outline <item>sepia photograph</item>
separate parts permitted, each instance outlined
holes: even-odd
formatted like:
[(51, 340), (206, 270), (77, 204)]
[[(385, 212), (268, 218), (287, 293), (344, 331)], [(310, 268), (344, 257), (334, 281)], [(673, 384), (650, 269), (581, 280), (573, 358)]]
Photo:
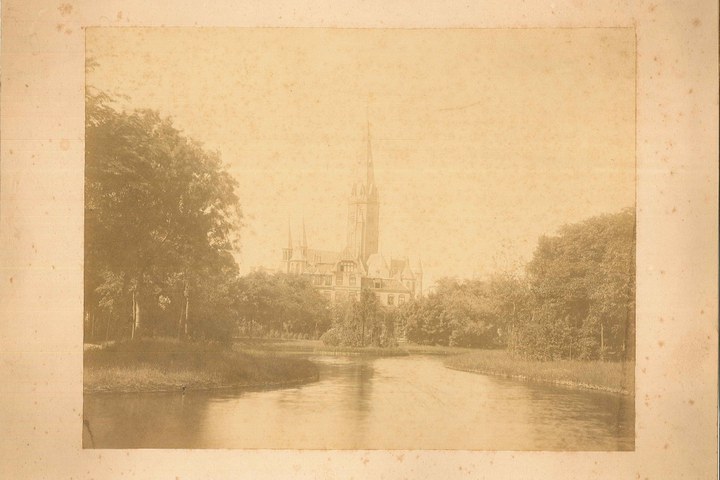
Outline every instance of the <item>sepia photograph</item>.
[(635, 262), (635, 40), (633, 29), (293, 29), (91, 28), (86, 39), (84, 342), (83, 447), (90, 448), (410, 449), (609, 451), (634, 449)]
[(0, 478), (303, 479), (712, 479), (718, 476), (718, 4), (705, 0), (685, 2), (484, 0), (470, 3), (324, 0), (218, 0), (212, 3), (4, 0), (0, 9), (0, 427)]

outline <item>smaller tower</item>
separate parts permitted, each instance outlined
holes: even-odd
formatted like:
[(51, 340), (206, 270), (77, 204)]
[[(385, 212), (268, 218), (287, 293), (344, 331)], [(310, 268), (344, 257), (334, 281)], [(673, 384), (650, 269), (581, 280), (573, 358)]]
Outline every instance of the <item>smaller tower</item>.
[(415, 278), (415, 297), (417, 298), (422, 296), (423, 288), (423, 271), (422, 262), (419, 256), (416, 262), (412, 269), (412, 272)]
[(281, 271), (286, 272), (284, 273), (289, 273), (289, 264), (292, 257), (293, 251), (292, 235), (291, 230), (290, 220), (288, 218), (288, 237), (287, 246), (283, 250), (283, 254), (281, 266)]
[(305, 221), (303, 216), (302, 225), (302, 242), (300, 246), (301, 246), (302, 252), (303, 257), (307, 258), (307, 253), (308, 247), (306, 235)]
[(416, 289), (416, 278), (414, 273), (411, 268), (410, 263), (409, 257), (405, 256), (405, 258), (403, 261), (403, 268), (400, 274), (400, 279), (403, 284), (409, 290), (415, 295)]
[(301, 245), (297, 245), (293, 250), (292, 256), (289, 262), (289, 273), (296, 274), (301, 274), (305, 271), (307, 264), (307, 258)]

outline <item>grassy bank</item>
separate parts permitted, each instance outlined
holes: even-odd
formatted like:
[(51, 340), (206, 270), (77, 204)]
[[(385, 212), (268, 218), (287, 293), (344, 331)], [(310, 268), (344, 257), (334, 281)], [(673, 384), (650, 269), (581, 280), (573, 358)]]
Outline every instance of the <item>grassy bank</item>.
[(317, 379), (318, 369), (312, 362), (302, 359), (288, 358), (269, 353), (247, 353), (216, 344), (183, 342), (166, 339), (148, 339), (131, 342), (123, 342), (110, 345), (100, 349), (89, 349), (84, 352), (84, 389), (85, 393), (159, 391), (196, 390), (218, 388), (271, 386), (304, 382)]
[(409, 355), (408, 351), (401, 348), (384, 348), (367, 346), (367, 347), (330, 346), (329, 346), (324, 345), (317, 347), (313, 353), (329, 355), (348, 355), (381, 356), (385, 357), (390, 356), (407, 356)]
[(474, 349), (459, 347), (436, 345), (422, 345), (409, 343), (402, 346), (408, 353), (419, 355), (441, 355), (445, 356), (450, 355), (456, 355), (474, 351)]
[(325, 345), (321, 340), (295, 340), (251, 338), (241, 338), (235, 340), (234, 345), (236, 349), (240, 349), (247, 352), (255, 352), (259, 353), (268, 352), (299, 353), (306, 353), (322, 355), (356, 355), (379, 356), (406, 356), (410, 354), (408, 350), (403, 347), (387, 348), (371, 347), (373, 346), (361, 347), (331, 346)]
[(233, 343), (234, 349), (246, 352), (266, 353), (269, 352), (295, 353), (312, 353), (316, 349), (323, 346), (322, 342), (318, 340), (301, 340), (280, 339), (258, 338), (236, 338)]
[(514, 357), (504, 350), (482, 350), (449, 357), (444, 361), (447, 367), (453, 369), (539, 382), (625, 394), (631, 394), (634, 390), (634, 363), (628, 362), (613, 362), (562, 360), (543, 362), (524, 360)]

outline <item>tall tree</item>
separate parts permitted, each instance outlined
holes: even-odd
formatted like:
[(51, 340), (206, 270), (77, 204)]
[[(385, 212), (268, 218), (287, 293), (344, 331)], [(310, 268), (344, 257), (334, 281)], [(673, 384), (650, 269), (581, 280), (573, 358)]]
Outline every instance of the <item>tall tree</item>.
[(635, 215), (633, 209), (626, 209), (619, 213), (595, 217), (561, 228), (557, 236), (541, 238), (533, 258), (527, 267), (533, 300), (533, 312), (523, 330), (518, 347), (528, 355), (540, 358), (604, 358), (611, 355), (627, 358), (634, 354), (635, 304)]
[(146, 317), (146, 312), (157, 306), (159, 297), (172, 300), (181, 289), (183, 300), (173, 302), (178, 306), (191, 304), (192, 285), (200, 283), (201, 277), (207, 277), (207, 265), (222, 261), (229, 265), (236, 264), (228, 254), (234, 247), (241, 216), (235, 181), (223, 165), (217, 153), (205, 151), (200, 144), (182, 135), (172, 124), (171, 120), (151, 110), (119, 111), (112, 107), (112, 98), (89, 87), (86, 97), (85, 241), (86, 311), (110, 304), (117, 307), (115, 313), (104, 310), (124, 327), (128, 316), (132, 318), (131, 335), (139, 335), (154, 328), (152, 317)]

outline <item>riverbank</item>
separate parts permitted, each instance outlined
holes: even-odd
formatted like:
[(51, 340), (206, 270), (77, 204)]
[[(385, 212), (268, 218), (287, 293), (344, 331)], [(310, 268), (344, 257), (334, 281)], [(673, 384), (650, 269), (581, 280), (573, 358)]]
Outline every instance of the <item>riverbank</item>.
[(634, 362), (615, 362), (562, 360), (542, 362), (525, 360), (514, 357), (504, 350), (481, 350), (449, 357), (445, 361), (445, 366), (452, 369), (490, 375), (494, 375), (521, 380), (554, 384), (571, 387), (602, 391), (626, 395), (631, 395), (634, 391)]
[(302, 353), (306, 354), (329, 355), (344, 355), (353, 356), (357, 355), (368, 356), (405, 356), (410, 355), (410, 351), (404, 347), (383, 348), (370, 346), (362, 347), (334, 346), (325, 345), (321, 340), (297, 340), (275, 339), (253, 338), (240, 338), (234, 340), (234, 348), (246, 352), (260, 353), (275, 352), (280, 352), (288, 354)]
[(308, 360), (284, 357), (268, 352), (263, 353), (257, 352), (250, 353), (213, 343), (184, 342), (168, 339), (145, 339), (137, 341), (117, 343), (100, 348), (89, 349), (84, 352), (84, 393), (158, 392), (200, 390), (220, 388), (265, 387), (295, 384), (318, 380), (318, 367)]

